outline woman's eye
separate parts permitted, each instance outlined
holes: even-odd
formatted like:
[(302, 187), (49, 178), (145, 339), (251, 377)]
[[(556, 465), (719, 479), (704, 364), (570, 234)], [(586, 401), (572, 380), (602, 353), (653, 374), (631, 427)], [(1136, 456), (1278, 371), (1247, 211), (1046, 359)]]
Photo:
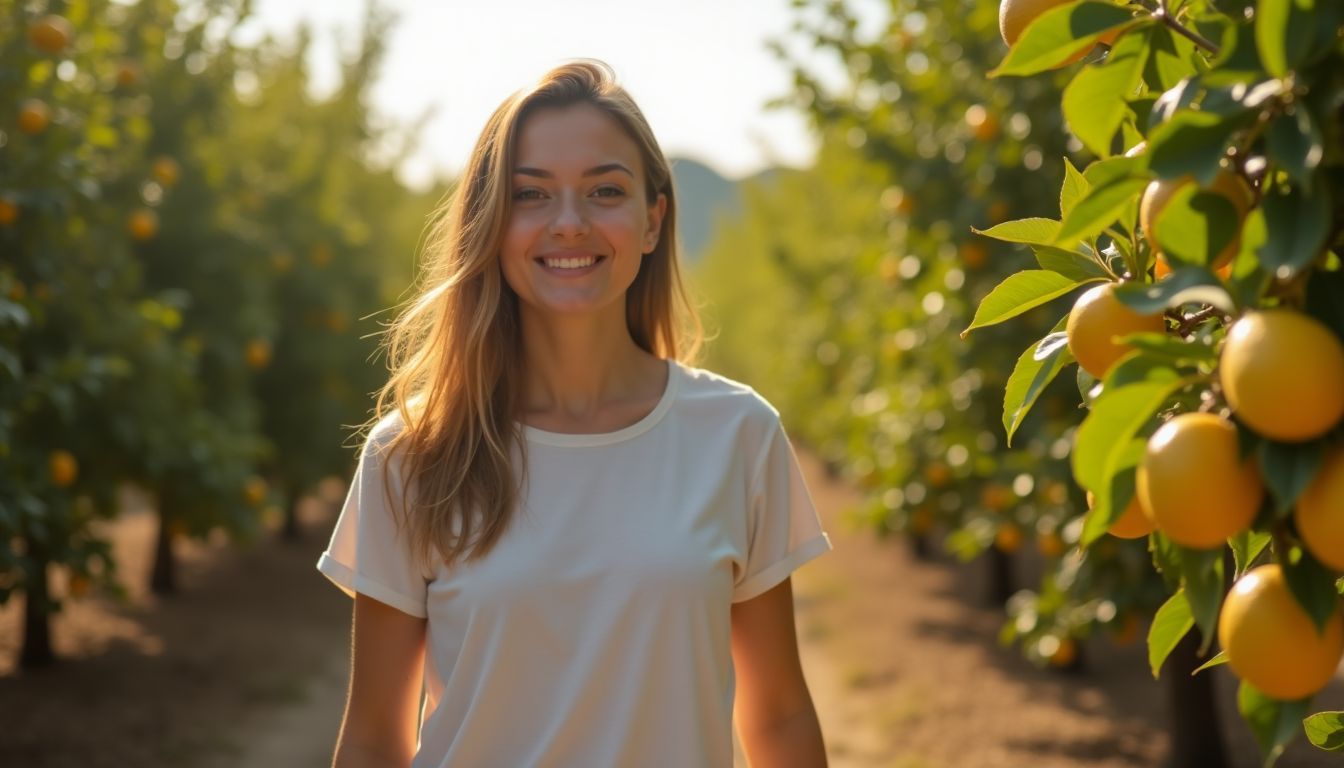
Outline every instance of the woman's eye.
[(543, 196), (540, 190), (533, 188), (524, 188), (515, 191), (513, 198), (516, 200), (532, 200), (539, 199)]
[(612, 186), (603, 186), (595, 190), (594, 195), (600, 197), (619, 197), (624, 195), (624, 191), (620, 187)]

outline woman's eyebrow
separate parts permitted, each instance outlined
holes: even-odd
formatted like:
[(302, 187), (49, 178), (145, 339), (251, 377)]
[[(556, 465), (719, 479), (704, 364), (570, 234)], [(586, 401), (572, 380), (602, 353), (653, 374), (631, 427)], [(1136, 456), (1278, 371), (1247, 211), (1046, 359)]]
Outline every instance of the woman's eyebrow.
[[(634, 178), (633, 172), (621, 163), (614, 162), (596, 166), (581, 173), (583, 177), (599, 176), (614, 171), (620, 171)], [(548, 179), (554, 178), (554, 174), (547, 170), (530, 167), (517, 167), (514, 172), (516, 174)]]

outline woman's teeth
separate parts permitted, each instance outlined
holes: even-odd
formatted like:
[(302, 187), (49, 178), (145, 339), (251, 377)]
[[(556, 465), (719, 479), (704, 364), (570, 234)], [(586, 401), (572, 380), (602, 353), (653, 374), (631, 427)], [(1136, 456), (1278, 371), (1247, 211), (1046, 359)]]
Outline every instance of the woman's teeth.
[(556, 269), (575, 269), (590, 266), (596, 262), (596, 257), (591, 256), (582, 258), (564, 258), (552, 259), (548, 258), (543, 260), (545, 265), (549, 268)]

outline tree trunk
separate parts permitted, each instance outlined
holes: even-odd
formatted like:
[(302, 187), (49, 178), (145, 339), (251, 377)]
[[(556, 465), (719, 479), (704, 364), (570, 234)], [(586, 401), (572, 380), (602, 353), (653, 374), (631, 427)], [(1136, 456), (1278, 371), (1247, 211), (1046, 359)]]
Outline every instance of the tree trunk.
[(48, 560), (45, 554), (35, 548), (31, 539), (26, 543), (34, 561), (33, 571), (29, 573), (25, 590), (23, 639), (20, 654), (20, 668), (31, 669), (52, 665), (56, 661), (51, 643), (49, 599)]
[(911, 552), (916, 559), (922, 561), (927, 561), (931, 559), (932, 555), (932, 550), (928, 534), (918, 533), (910, 533), (905, 536)]
[(1193, 671), (1206, 660), (1198, 656), (1200, 634), (1197, 628), (1187, 634), (1170, 655), (1161, 671), (1161, 676), (1165, 679), (1171, 714), (1170, 720), (1171, 750), (1167, 764), (1171, 768), (1226, 768), (1229, 764), (1225, 753), (1214, 693), (1214, 675), (1210, 669), (1193, 676)]
[(159, 494), (159, 528), (150, 583), (152, 594), (166, 596), (176, 594), (177, 590), (175, 562), (172, 549), (171, 511), (170, 507), (175, 502), (169, 494)]
[(1015, 591), (1015, 581), (1013, 571), (1013, 563), (1011, 555), (994, 546), (990, 546), (987, 551), (987, 579), (986, 600), (991, 607), (1002, 608)]

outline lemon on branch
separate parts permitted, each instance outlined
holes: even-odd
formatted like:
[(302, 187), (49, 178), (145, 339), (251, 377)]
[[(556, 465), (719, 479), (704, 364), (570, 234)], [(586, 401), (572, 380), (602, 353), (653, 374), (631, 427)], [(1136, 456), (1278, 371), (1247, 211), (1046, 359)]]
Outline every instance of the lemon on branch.
[(1290, 309), (1279, 308), (1249, 312), (1233, 324), (1227, 334), (1219, 366), (1220, 381), (1227, 400), (1239, 419), (1256, 432), (1275, 440), (1290, 442), (1306, 441), (1324, 434), (1344, 417), (1344, 345), (1330, 329), (1312, 317)]
[(1326, 457), (1319, 471), (1299, 497), (1294, 515), (1297, 530), (1305, 547), (1317, 560), (1336, 571), (1344, 572), (1344, 447), (1335, 447)]
[(1161, 333), (1166, 329), (1162, 314), (1143, 315), (1123, 304), (1114, 294), (1117, 284), (1108, 282), (1094, 287), (1086, 292), (1077, 300), (1068, 317), (1066, 328), (1069, 349), (1086, 372), (1101, 380), (1115, 362), (1131, 350), (1130, 346), (1116, 342), (1115, 338), (1139, 332)]

